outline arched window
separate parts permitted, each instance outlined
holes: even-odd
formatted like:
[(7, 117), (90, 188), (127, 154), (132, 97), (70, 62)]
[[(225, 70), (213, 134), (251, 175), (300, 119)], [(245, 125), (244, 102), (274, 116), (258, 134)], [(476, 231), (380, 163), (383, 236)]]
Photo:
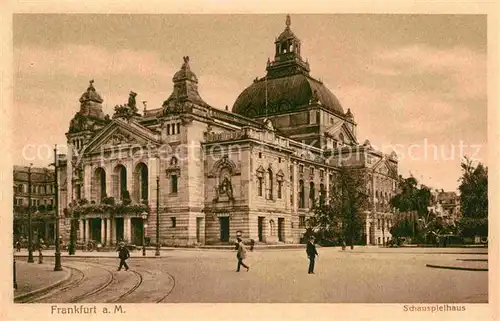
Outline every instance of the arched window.
[(315, 186), (313, 182), (310, 182), (310, 189), (309, 194), (310, 206), (312, 207), (315, 201)]
[(95, 170), (94, 174), (94, 178), (92, 184), (92, 191), (93, 189), (92, 195), (96, 203), (100, 203), (105, 196), (106, 198), (106, 174), (104, 169), (100, 167)]
[(178, 193), (178, 176), (176, 174), (172, 174), (171, 177), (171, 193), (175, 194)]
[(267, 178), (266, 195), (267, 199), (272, 200), (273, 198), (273, 174), (271, 169), (268, 169), (267, 174)]
[(113, 193), (116, 198), (120, 200), (122, 200), (125, 198), (129, 199), (131, 195), (128, 195), (127, 186), (127, 172), (125, 166), (121, 165), (119, 165), (115, 167), (112, 179), (113, 187)]
[(304, 182), (305, 181), (301, 180), (299, 182), (299, 192), (298, 190), (299, 196), (299, 208), (304, 208), (305, 206), (305, 191)]
[(136, 166), (134, 174), (134, 193), (136, 201), (140, 202), (148, 200), (148, 184), (149, 186), (148, 177), (148, 168), (145, 164), (141, 162)]
[(263, 196), (263, 178), (261, 177), (256, 178), (258, 179), (258, 187), (257, 185), (258, 191), (258, 196)]

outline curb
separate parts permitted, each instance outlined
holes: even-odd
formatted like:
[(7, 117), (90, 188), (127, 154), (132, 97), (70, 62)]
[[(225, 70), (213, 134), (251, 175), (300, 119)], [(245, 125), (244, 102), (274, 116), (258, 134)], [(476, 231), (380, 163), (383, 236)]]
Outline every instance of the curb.
[(488, 271), (488, 268), (470, 268), (460, 267), (446, 266), (442, 266), (436, 265), (426, 264), (426, 267), (433, 268), (449, 269), (454, 270), (473, 271)]
[(57, 287), (66, 282), (70, 279), (73, 274), (73, 269), (65, 266), (66, 269), (67, 267), (70, 271), (67, 276), (63, 279), (55, 283), (45, 287), (14, 297), (14, 303), (25, 303), (24, 300), (32, 298), (32, 297), (40, 294), (44, 294)]

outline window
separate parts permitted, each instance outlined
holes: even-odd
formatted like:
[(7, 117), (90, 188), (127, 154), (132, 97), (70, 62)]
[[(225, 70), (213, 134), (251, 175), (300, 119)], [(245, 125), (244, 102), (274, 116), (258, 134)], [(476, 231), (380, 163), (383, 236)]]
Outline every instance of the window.
[(330, 124), (334, 125), (332, 124), (334, 124), (334, 119), (332, 118), (330, 118)]
[(167, 135), (170, 135), (170, 124), (167, 124)]
[(320, 178), (323, 179), (324, 177), (324, 170), (320, 170)]
[(54, 200), (52, 199), (50, 199), (50, 205), (54, 205)]
[(312, 207), (314, 203), (315, 199), (315, 186), (313, 182), (310, 182), (310, 189), (309, 193), (310, 205)]
[(263, 194), (263, 179), (262, 177), (258, 177), (258, 196), (262, 196)]
[(177, 123), (177, 134), (180, 134), (180, 123)]
[(171, 217), (171, 227), (174, 228), (176, 227), (176, 217)]
[(320, 198), (323, 202), (324, 201), (326, 196), (326, 192), (325, 189), (324, 184), (320, 184)]
[(299, 228), (304, 228), (305, 226), (305, 215), (300, 215), (299, 218)]
[(171, 193), (177, 193), (178, 191), (178, 179), (177, 175), (171, 175)]
[(273, 175), (271, 169), (268, 169), (268, 176), (266, 193), (267, 199), (272, 200), (273, 198)]
[(314, 169), (312, 166), (310, 169), (310, 175), (313, 176), (314, 176)]
[(275, 224), (274, 220), (270, 220), (270, 234), (271, 236), (275, 236), (276, 232), (275, 231)]
[(263, 153), (259, 152), (258, 157), (261, 158), (262, 158), (262, 154)]
[(299, 183), (299, 208), (304, 208), (305, 206), (305, 195), (304, 184), (303, 180), (300, 180)]
[(300, 164), (302, 165), (299, 165), (299, 173), (303, 173), (304, 171), (304, 165)]
[(277, 194), (278, 199), (281, 199), (282, 197), (282, 186), (283, 182), (282, 181), (278, 181), (278, 196)]
[(281, 157), (278, 157), (278, 163), (281, 163)]
[(381, 221), (379, 218), (377, 221), (377, 229), (380, 230), (381, 228)]

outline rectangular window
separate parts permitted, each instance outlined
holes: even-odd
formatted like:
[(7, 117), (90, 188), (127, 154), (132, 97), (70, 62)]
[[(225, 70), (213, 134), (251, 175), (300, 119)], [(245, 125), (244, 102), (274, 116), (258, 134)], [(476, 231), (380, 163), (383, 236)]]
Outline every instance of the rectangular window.
[(305, 226), (305, 215), (300, 215), (299, 218), (299, 228), (304, 228)]
[(177, 175), (172, 175), (171, 178), (171, 193), (178, 193), (178, 179)]
[(180, 134), (180, 123), (177, 123), (177, 134)]
[(310, 175), (313, 176), (314, 174), (314, 169), (312, 166), (310, 169)]
[(174, 228), (176, 227), (176, 217), (171, 217), (171, 227)]
[(304, 171), (304, 165), (300, 164), (302, 165), (299, 165), (299, 173), (303, 173)]
[(170, 135), (170, 124), (167, 124), (167, 135)]
[(263, 192), (263, 179), (262, 177), (258, 177), (258, 196), (262, 196)]
[(324, 178), (324, 170), (320, 170), (320, 178)]
[(282, 186), (283, 182), (282, 181), (278, 181), (278, 196), (277, 194), (278, 199), (281, 199), (282, 197)]
[(278, 157), (278, 163), (281, 163), (281, 157)]

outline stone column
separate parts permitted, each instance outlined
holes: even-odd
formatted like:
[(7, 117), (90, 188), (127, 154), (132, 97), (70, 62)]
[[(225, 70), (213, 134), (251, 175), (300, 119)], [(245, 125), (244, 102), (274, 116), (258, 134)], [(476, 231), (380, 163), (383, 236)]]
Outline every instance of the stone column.
[(297, 167), (297, 163), (295, 162), (293, 162), (293, 166), (292, 171), (293, 171), (292, 176), (293, 174), (292, 188), (291, 186), (293, 193), (293, 202), (292, 207), (291, 209), (292, 213), (297, 213), (298, 203), (298, 195), (299, 191), (298, 186), (298, 180), (299, 182), (297, 175), (298, 174)]
[(103, 243), (104, 244), (106, 240), (106, 218), (101, 218), (101, 243)]
[(124, 217), (124, 236), (125, 240), (130, 243), (131, 241), (131, 219), (129, 216), (125, 216), (127, 217)]
[(325, 204), (329, 204), (330, 190), (330, 182), (329, 177), (330, 179), (330, 173), (327, 171), (324, 172), (325, 177), (324, 182), (325, 180)]
[(107, 197), (114, 197), (117, 201), (118, 199), (117, 191), (114, 190), (113, 177), (114, 173), (113, 168), (114, 163), (109, 162), (104, 166), (105, 171), (106, 191)]
[(139, 201), (136, 196), (134, 189), (134, 183), (135, 185), (134, 176), (134, 165), (132, 160), (127, 160), (124, 165), (126, 166), (127, 188), (127, 189), (132, 200), (132, 201), (137, 202)]
[(84, 231), (84, 222), (85, 222), (84, 220), (80, 220), (79, 229), (79, 241), (82, 242), (83, 242), (84, 236), (85, 238)]
[(91, 196), (92, 188), (92, 169), (90, 165), (85, 165), (84, 168), (84, 179), (83, 194), (83, 198), (85, 198), (90, 202), (92, 199), (92, 194)]
[(110, 240), (111, 244), (115, 244), (117, 243), (116, 236), (116, 218), (111, 218), (110, 221)]
[(106, 244), (109, 245), (113, 244), (111, 232), (111, 227), (113, 219), (112, 218), (108, 218), (107, 220), (106, 218)]
[(85, 233), (86, 237), (86, 241), (87, 243), (90, 239), (90, 234), (91, 236), (90, 229), (90, 219), (85, 219), (86, 225), (86, 229)]

